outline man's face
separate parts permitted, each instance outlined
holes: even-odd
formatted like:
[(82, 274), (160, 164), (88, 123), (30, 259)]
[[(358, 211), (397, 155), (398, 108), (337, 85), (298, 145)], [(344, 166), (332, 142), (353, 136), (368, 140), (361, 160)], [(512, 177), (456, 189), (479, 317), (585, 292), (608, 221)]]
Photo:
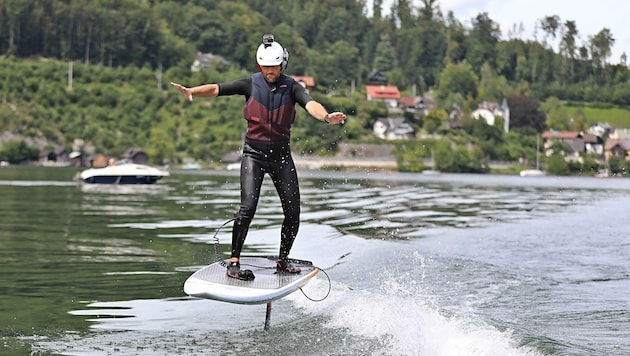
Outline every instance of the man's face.
[(279, 77), (281, 72), (281, 68), (280, 64), (275, 66), (261, 66), (261, 71), (265, 79), (270, 83), (274, 83)]

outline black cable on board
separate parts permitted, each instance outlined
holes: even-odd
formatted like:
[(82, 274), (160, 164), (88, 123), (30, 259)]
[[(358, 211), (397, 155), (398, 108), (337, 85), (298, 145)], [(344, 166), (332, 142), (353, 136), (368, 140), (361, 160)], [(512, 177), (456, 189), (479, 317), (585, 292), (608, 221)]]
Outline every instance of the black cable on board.
[(320, 271), (323, 272), (326, 277), (328, 281), (328, 290), (326, 294), (323, 298), (319, 299), (315, 299), (308, 296), (301, 287), (299, 288), (303, 295), (309, 300), (315, 302), (320, 302), (326, 299), (329, 295), (331, 291), (331, 281), (329, 276), (326, 272), (325, 270), (320, 268)]
[(215, 243), (214, 247), (215, 251), (215, 255), (216, 261), (220, 263), (221, 266), (226, 267), (227, 267), (227, 263), (222, 257), (222, 253), (220, 243), (220, 241), (217, 235), (221, 229), (222, 228), (229, 223), (235, 220), (236, 219), (232, 218), (221, 225), (216, 231), (213, 237)]

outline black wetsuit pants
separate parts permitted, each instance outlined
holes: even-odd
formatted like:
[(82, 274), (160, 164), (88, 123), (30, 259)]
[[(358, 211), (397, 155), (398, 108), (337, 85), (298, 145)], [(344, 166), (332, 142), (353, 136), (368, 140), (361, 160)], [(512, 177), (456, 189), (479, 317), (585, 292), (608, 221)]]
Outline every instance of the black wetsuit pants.
[(299, 229), (300, 209), (300, 196), (297, 173), (291, 154), (289, 143), (276, 144), (262, 143), (257, 143), (246, 141), (243, 148), (243, 154), (240, 173), (241, 199), (240, 210), (236, 212), (232, 235), (232, 248), (231, 257), (239, 258), (247, 235), (248, 230), (255, 213), (261, 192), (261, 186), (266, 173), (270, 176), (280, 199), (284, 217), (281, 229), (281, 238), (279, 254), (279, 258), (287, 258)]

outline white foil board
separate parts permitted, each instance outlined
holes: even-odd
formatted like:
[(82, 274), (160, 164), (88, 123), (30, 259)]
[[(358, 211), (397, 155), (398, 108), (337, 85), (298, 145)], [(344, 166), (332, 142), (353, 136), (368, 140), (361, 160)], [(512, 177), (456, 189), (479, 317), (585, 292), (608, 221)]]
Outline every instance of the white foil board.
[(301, 272), (297, 274), (289, 273), (280, 273), (276, 271), (276, 257), (245, 257), (240, 259), (241, 269), (251, 269), (256, 278), (251, 281), (244, 281), (232, 278), (226, 276), (226, 267), (219, 262), (203, 267), (191, 275), (184, 283), (184, 292), (190, 296), (240, 304), (258, 304), (267, 303), (285, 296), (297, 290), (307, 284), (320, 270), (309, 261), (297, 260), (293, 259), (294, 265), (300, 267)]

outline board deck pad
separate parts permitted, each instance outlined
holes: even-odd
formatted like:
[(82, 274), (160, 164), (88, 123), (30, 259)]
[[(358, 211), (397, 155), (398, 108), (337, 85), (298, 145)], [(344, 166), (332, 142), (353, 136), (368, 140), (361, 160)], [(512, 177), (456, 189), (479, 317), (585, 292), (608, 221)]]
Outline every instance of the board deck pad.
[(285, 296), (306, 285), (310, 279), (316, 275), (321, 270), (309, 261), (291, 259), (294, 265), (301, 268), (301, 273), (276, 272), (276, 263), (277, 257), (244, 257), (240, 259), (241, 269), (250, 269), (256, 277), (253, 281), (244, 281), (226, 276), (226, 267), (217, 262), (202, 268), (191, 275), (184, 284), (184, 292), (191, 296), (240, 304), (256, 304), (267, 303)]

